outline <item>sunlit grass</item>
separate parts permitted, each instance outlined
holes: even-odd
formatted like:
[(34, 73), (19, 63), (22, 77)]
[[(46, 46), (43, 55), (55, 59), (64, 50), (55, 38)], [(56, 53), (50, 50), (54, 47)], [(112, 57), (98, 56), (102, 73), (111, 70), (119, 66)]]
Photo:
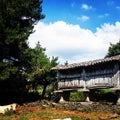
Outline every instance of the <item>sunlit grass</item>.
[[(110, 117), (114, 115), (114, 113), (97, 112), (89, 112), (91, 113), (82, 112), (74, 111), (64, 110), (53, 108), (44, 108), (44, 109), (37, 107), (31, 108), (33, 107), (29, 108), (22, 107), (15, 113), (17, 114), (4, 115), (0, 115), (0, 120), (49, 120), (58, 119), (71, 118), (73, 120), (88, 120), (86, 119), (93, 120), (98, 120), (103, 119), (105, 118), (106, 120), (110, 118)], [(120, 120), (116, 118), (117, 119), (111, 119), (114, 120)]]

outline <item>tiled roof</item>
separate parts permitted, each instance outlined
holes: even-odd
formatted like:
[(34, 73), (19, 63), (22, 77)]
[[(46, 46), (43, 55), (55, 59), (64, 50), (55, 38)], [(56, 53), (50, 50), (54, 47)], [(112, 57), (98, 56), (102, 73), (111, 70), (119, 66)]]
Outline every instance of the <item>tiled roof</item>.
[(54, 70), (59, 70), (68, 69), (80, 67), (84, 67), (93, 65), (97, 64), (110, 62), (113, 61), (120, 61), (120, 55), (116, 55), (118, 56), (109, 57), (102, 59), (101, 59), (90, 61), (78, 63), (76, 63), (65, 65), (59, 65), (55, 67), (51, 68)]

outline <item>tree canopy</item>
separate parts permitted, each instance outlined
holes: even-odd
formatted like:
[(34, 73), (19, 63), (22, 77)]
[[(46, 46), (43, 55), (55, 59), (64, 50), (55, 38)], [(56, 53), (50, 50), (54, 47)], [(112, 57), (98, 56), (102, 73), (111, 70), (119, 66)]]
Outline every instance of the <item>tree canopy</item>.
[(120, 41), (115, 44), (113, 44), (111, 43), (109, 48), (108, 51), (107, 55), (104, 57), (109, 57), (117, 55), (120, 55)]
[(58, 58), (56, 57), (52, 57), (51, 59), (45, 54), (45, 50), (47, 49), (41, 47), (40, 43), (39, 42), (35, 45), (37, 46), (33, 49), (31, 49), (31, 53), (32, 59), (31, 64), (33, 67), (31, 73), (29, 75), (29, 79), (32, 81), (33, 85), (33, 89), (37, 89), (35, 88), (39, 85), (43, 86), (42, 97), (44, 97), (46, 89), (46, 87), (56, 80), (55, 77), (56, 77), (56, 73), (55, 71), (51, 71), (51, 68), (57, 65), (58, 64), (57, 62)]
[[(44, 18), (44, 16), (45, 15), (41, 14), (42, 10), (41, 3), (42, 5), (42, 1), (40, 0), (0, 0), (0, 52), (0, 71), (1, 69), (0, 75), (0, 79), (3, 79), (1, 80), (8, 78), (11, 74), (12, 73), (21, 72), (19, 71), (27, 70), (29, 63), (30, 56), (28, 56), (28, 47), (27, 40), (29, 36), (33, 31), (33, 28), (37, 21)], [(5, 75), (4, 73), (5, 71)]]
[[(10, 98), (10, 94), (7, 95), (7, 92), (14, 92), (18, 93), (19, 92), (18, 96), (20, 96), (26, 89), (26, 79), (27, 75), (26, 74), (31, 72), (33, 66), (31, 66), (32, 57), (30, 53), (31, 49), (32, 48), (29, 48), (27, 41), (29, 36), (33, 31), (34, 25), (38, 23), (37, 22), (45, 17), (42, 13), (42, 0), (0, 0), (0, 92), (6, 92), (5, 94)], [(4, 91), (3, 90), (4, 87)]]

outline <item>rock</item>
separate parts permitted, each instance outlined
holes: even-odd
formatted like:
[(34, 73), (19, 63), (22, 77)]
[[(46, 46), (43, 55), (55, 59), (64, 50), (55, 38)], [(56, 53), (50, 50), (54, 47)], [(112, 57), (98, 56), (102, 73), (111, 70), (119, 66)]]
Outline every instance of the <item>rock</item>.
[(98, 111), (99, 112), (108, 111), (120, 113), (120, 106), (118, 105), (113, 105), (113, 103), (107, 102), (89, 102), (91, 103), (87, 102), (89, 103), (83, 102), (73, 102), (59, 103), (55, 103), (50, 101), (44, 100), (40, 100), (42, 101), (37, 101), (29, 103), (24, 104), (24, 106), (33, 107), (37, 107), (35, 106), (39, 107), (43, 107), (44, 108), (49, 107), (53, 107), (66, 110), (76, 110), (84, 112)]

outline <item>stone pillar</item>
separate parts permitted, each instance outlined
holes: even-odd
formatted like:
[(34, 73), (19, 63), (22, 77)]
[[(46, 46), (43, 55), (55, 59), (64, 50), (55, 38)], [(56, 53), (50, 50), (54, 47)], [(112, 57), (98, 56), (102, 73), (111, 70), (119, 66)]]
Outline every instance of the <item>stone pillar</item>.
[(65, 103), (65, 102), (69, 101), (70, 96), (70, 92), (69, 91), (65, 91), (60, 93), (60, 98), (59, 102), (61, 103)]
[(60, 103), (65, 103), (67, 101), (65, 101), (63, 96), (61, 95), (59, 102)]
[(118, 100), (117, 99), (117, 104), (120, 105), (120, 90), (117, 90), (116, 92)]
[(90, 97), (89, 99), (90, 95), (89, 97), (89, 91), (84, 91), (84, 93), (86, 97), (85, 102), (90, 102)]

